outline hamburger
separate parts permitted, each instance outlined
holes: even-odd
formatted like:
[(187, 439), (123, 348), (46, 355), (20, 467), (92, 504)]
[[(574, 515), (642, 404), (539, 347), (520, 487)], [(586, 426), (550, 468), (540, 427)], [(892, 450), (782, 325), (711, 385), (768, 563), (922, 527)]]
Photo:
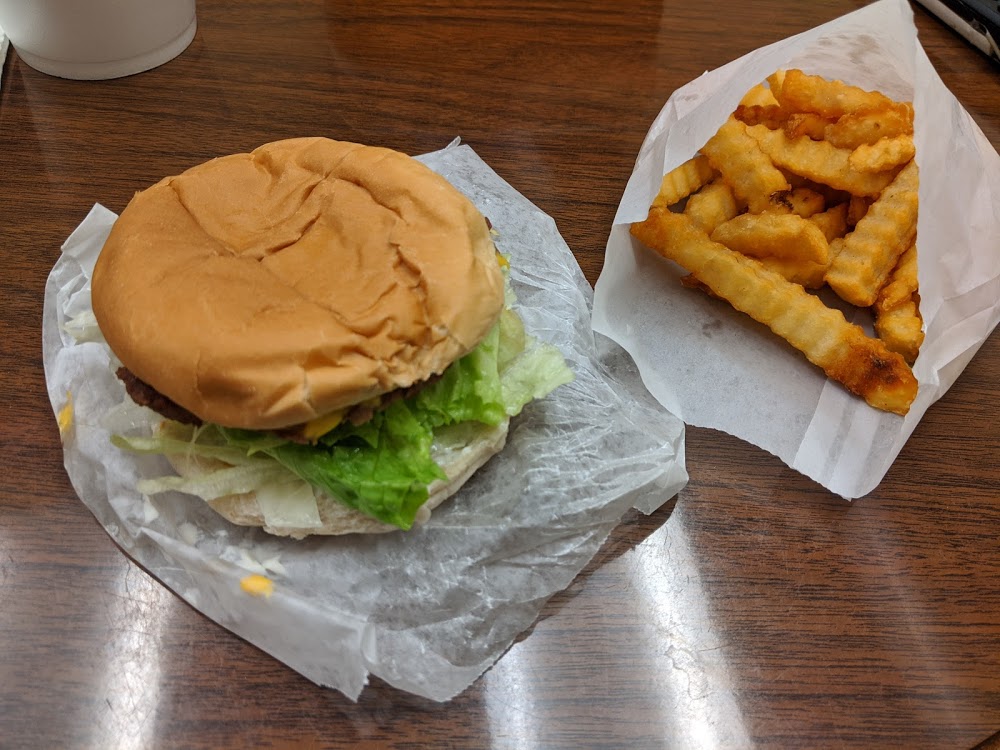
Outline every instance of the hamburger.
[(531, 399), (540, 398), (573, 377), (557, 349), (528, 337), (511, 304), (508, 261), (497, 252), (487, 219), (456, 188), (423, 164), (397, 151), (321, 138), (300, 138), (265, 144), (252, 152), (216, 158), (138, 192), (118, 218), (101, 252), (92, 277), (92, 308), (129, 398), (162, 415), (153, 434), (113, 436), (116, 445), (131, 452), (164, 454), (177, 474), (143, 479), (137, 489), (146, 494), (175, 490), (199, 496), (229, 521), (292, 537), (406, 529), (427, 520), (432, 509), (455, 492), (505, 444), (509, 423)]

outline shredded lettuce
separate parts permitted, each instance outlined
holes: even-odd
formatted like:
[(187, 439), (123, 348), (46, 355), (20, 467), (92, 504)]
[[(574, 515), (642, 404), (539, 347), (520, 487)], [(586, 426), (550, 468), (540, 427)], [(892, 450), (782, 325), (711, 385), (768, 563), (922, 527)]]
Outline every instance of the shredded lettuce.
[(185, 478), (171, 477), (145, 481), (145, 493), (177, 489), (211, 499), (208, 494), (252, 491), (254, 482), (277, 482), (274, 470), (289, 472), (349, 506), (386, 523), (409, 530), (419, 509), (428, 499), (428, 485), (446, 476), (430, 455), (436, 432), (467, 422), (494, 426), (519, 413), (530, 400), (541, 398), (574, 377), (557, 348), (526, 336), (521, 319), (508, 307), (485, 339), (472, 351), (452, 364), (441, 377), (409, 399), (396, 401), (359, 427), (343, 422), (312, 445), (290, 442), (270, 433), (210, 426), (180, 434), (174, 429), (150, 438), (114, 438), (116, 445), (139, 453), (185, 453), (216, 459), (231, 466), (206, 470), (204, 475)]
[(413, 409), (434, 427), (468, 421), (475, 421), (494, 426), (506, 419), (498, 361), (500, 323), (498, 323), (475, 349), (451, 365), (437, 381), (419, 391), (413, 399)]
[(293, 473), (349, 506), (388, 523), (407, 529), (411, 526), (418, 509), (428, 499), (428, 485), (436, 479), (446, 478), (443, 472), (431, 459), (429, 450), (434, 437), (431, 426), (419, 418), (405, 401), (397, 401), (359, 427), (347, 424), (337, 428), (315, 445), (301, 444), (287, 441), (273, 446), (267, 434), (263, 436), (265, 445), (259, 446), (261, 435), (252, 431), (218, 428), (229, 444), (269, 456)]
[(544, 343), (536, 343), (533, 347), (524, 351), (511, 362), (501, 375), (502, 396), (507, 415), (512, 416), (518, 415), (525, 405), (534, 400), (543, 398), (556, 388), (573, 380), (573, 374), (567, 365), (561, 353), (555, 346)]
[(498, 370), (502, 373), (515, 358), (526, 349), (527, 339), (523, 323), (518, 315), (509, 308), (504, 308), (499, 321), (498, 354)]

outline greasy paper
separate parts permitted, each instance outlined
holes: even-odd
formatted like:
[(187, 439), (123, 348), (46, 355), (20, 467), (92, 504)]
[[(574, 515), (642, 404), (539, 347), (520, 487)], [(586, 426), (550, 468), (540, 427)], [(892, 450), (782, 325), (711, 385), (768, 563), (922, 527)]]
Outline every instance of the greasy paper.
[[(506, 449), (487, 464), (457, 495), (435, 510), (430, 523), (406, 533), (288, 540), (228, 524), (198, 499), (175, 493), (144, 498), (134, 490), (137, 479), (171, 472), (161, 457), (139, 457), (118, 451), (109, 444), (110, 431), (134, 430), (157, 419), (150, 411), (127, 404), (103, 342), (77, 343), (63, 327), (68, 318), (90, 309), (89, 275), (116, 215), (97, 205), (66, 242), (47, 284), (44, 317), (44, 359), (50, 399), (57, 414), (71, 396), (76, 416), (65, 438), (65, 466), (76, 491), (113, 538), (149, 571), (201, 612), (313, 680), (356, 699), (371, 673), (398, 687), (434, 700), (447, 700), (475, 681), (534, 620), (547, 598), (572, 582), (630, 506), (650, 514), (687, 482), (683, 462), (683, 425), (646, 394), (627, 354), (606, 339), (598, 352), (590, 325), (591, 290), (552, 220), (500, 179), (470, 148), (458, 145), (423, 158), (473, 200), (498, 232), (497, 245), (510, 259), (518, 309), (529, 333), (561, 348), (577, 379), (529, 406), (513, 420)], [(253, 572), (275, 581), (273, 596), (257, 598), (241, 591), (240, 580)]]
[[(918, 41), (910, 7), (904, 0), (883, 0), (827, 24), (756, 51), (704, 75), (673, 93), (648, 131), (616, 215), (607, 246), (606, 262), (595, 289), (594, 328), (617, 342), (632, 355), (648, 388), (665, 407), (689, 424), (723, 430), (770, 451), (792, 467), (848, 499), (863, 496), (877, 486), (927, 409), (945, 393), (1000, 319), (1000, 157), (965, 110), (943, 84)], [(644, 219), (664, 173), (690, 158), (716, 132), (748, 89), (779, 68), (799, 68), (915, 103), (915, 140), (921, 177), (918, 228), (919, 285), (926, 337), (914, 368), (920, 390), (906, 418), (875, 410), (833, 382), (774, 334), (724, 303), (679, 286), (681, 270), (630, 238), (628, 224)], [(870, 315), (847, 307), (848, 318), (870, 330)]]

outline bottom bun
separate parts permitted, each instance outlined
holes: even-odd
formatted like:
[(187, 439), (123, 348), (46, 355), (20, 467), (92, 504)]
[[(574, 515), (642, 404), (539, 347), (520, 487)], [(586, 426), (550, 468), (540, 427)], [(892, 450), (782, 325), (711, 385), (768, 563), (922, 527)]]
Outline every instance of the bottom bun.
[[(448, 478), (434, 481), (428, 488), (429, 497), (416, 514), (414, 526), (422, 525), (429, 520), (432, 510), (460, 489), (482, 465), (502, 450), (506, 442), (509, 419), (494, 427), (482, 425), (457, 425), (446, 440), (436, 440), (432, 450), (432, 457)], [(211, 508), (235, 525), (259, 527), (270, 534), (301, 539), (310, 535), (338, 535), (356, 533), (382, 533), (401, 530), (395, 526), (387, 524), (347, 506), (318, 489), (315, 494), (321, 525), (308, 528), (276, 527), (268, 526), (254, 492), (228, 495), (207, 501)], [(203, 471), (215, 460), (183, 455), (169, 455), (168, 460), (180, 476)]]

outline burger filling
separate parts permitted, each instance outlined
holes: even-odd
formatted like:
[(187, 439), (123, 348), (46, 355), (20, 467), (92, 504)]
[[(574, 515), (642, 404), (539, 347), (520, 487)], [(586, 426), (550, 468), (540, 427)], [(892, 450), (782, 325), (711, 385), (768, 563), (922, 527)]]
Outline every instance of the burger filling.
[[(441, 376), (433, 376), (429, 379), (387, 393), (297, 426), (274, 431), (274, 435), (293, 442), (312, 443), (343, 422), (348, 422), (355, 426), (360, 426), (374, 417), (377, 412), (388, 407), (395, 401), (412, 397), (425, 387), (437, 381)], [(202, 426), (203, 420), (140, 379), (123, 365), (116, 370), (116, 376), (122, 381), (129, 396), (136, 404), (150, 408), (165, 418), (181, 424)]]
[[(149, 494), (177, 489), (210, 500), (227, 495), (251, 492), (296, 478), (379, 520), (407, 530), (412, 526), (417, 512), (429, 497), (428, 486), (436, 480), (448, 478), (431, 457), (433, 443), (465, 425), (496, 426), (520, 412), (529, 401), (542, 397), (574, 377), (556, 347), (526, 337), (521, 319), (507, 306), (492, 330), (477, 347), (447, 368), (440, 376), (380, 397), (377, 403), (366, 403), (324, 420), (315, 420), (291, 433), (254, 431), (205, 424), (127, 372), (119, 373), (133, 399), (153, 408), (168, 419), (158, 434), (150, 438), (115, 435), (112, 440), (121, 447), (140, 453), (181, 454), (213, 459), (204, 474), (162, 477), (140, 482), (139, 491)], [(508, 303), (514, 299), (508, 288)]]

